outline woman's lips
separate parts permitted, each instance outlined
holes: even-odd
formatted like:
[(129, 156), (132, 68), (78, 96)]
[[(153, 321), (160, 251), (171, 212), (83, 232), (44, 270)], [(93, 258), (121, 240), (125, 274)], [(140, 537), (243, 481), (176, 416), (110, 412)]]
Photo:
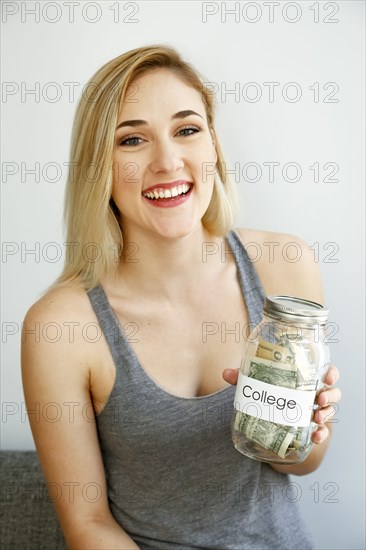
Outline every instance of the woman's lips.
[[(167, 208), (168, 207), (174, 207), (184, 203), (188, 200), (192, 192), (193, 185), (189, 182), (184, 182), (184, 184), (179, 186), (171, 186), (168, 190), (165, 186), (165, 189), (160, 186), (154, 187), (154, 191), (146, 191), (143, 192), (143, 199), (147, 201), (151, 206)], [(151, 196), (155, 198), (150, 198), (145, 196), (146, 192)], [(168, 193), (173, 196), (162, 196), (163, 193), (166, 194)], [(159, 194), (158, 198), (155, 196)]]
[(143, 191), (142, 194), (147, 198), (153, 200), (176, 197), (185, 193), (187, 193), (192, 185), (190, 182), (175, 182), (170, 184), (164, 185), (159, 184), (155, 186)]
[(165, 183), (161, 183), (159, 182), (148, 188), (143, 190), (143, 193), (146, 193), (154, 191), (155, 189), (159, 189), (166, 190), (173, 189), (174, 187), (178, 187), (181, 185), (185, 184), (189, 186), (193, 185), (193, 182), (186, 180), (176, 180), (174, 181)]

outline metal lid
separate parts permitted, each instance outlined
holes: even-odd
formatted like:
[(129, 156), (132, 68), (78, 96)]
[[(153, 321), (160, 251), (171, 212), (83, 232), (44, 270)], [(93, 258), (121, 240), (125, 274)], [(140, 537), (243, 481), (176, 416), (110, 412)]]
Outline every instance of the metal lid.
[(326, 309), (321, 305), (315, 302), (292, 296), (271, 295), (266, 297), (264, 308), (264, 312), (269, 316), (278, 319), (296, 321), (300, 323), (311, 324), (319, 323), (323, 324), (327, 321), (329, 310)]

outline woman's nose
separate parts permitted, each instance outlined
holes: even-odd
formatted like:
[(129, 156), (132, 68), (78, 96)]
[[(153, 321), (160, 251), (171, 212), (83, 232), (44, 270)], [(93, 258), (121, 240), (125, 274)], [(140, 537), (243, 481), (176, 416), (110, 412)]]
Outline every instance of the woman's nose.
[(169, 172), (175, 172), (180, 169), (183, 168), (184, 164), (178, 146), (168, 140), (160, 140), (154, 144), (150, 166), (151, 170), (155, 173), (162, 172), (168, 173)]

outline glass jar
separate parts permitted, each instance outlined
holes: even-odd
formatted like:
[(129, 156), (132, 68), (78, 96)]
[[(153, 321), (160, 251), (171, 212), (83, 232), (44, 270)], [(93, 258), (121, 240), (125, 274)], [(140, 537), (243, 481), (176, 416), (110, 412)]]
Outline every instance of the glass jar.
[(312, 448), (311, 436), (316, 426), (313, 420), (316, 396), (323, 387), (324, 377), (328, 368), (330, 356), (326, 338), (325, 329), (328, 313), (320, 304), (292, 296), (268, 296), (265, 302), (262, 321), (250, 334), (247, 349), (240, 368), (234, 403), (235, 410), (232, 421), (232, 438), (235, 448), (244, 455), (261, 461), (288, 464), (295, 464), (305, 460)]

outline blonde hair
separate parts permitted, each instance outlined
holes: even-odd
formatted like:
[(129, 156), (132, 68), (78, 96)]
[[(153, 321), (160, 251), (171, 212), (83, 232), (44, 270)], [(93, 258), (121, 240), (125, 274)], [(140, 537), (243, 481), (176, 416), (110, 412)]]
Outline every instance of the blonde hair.
[[(234, 222), (234, 211), (235, 197), (233, 187), (226, 174), (224, 157), (214, 127), (214, 97), (204, 83), (204, 78), (169, 45), (152, 45), (131, 50), (108, 62), (97, 71), (84, 89), (76, 111), (71, 140), (70, 165), (65, 195), (64, 222), (67, 228), (67, 243), (65, 263), (61, 274), (48, 290), (62, 286), (81, 286), (88, 290), (98, 285), (104, 276), (111, 275), (117, 270), (123, 247), (122, 231), (118, 218), (119, 212), (111, 197), (113, 180), (112, 176), (114, 137), (120, 106), (126, 95), (127, 88), (142, 73), (155, 68), (165, 68), (175, 73), (186, 84), (200, 92), (205, 108), (208, 124), (214, 138), (217, 155), (212, 198), (201, 222), (209, 232), (222, 237), (231, 229)], [(90, 250), (97, 250), (97, 255), (90, 254)]]

